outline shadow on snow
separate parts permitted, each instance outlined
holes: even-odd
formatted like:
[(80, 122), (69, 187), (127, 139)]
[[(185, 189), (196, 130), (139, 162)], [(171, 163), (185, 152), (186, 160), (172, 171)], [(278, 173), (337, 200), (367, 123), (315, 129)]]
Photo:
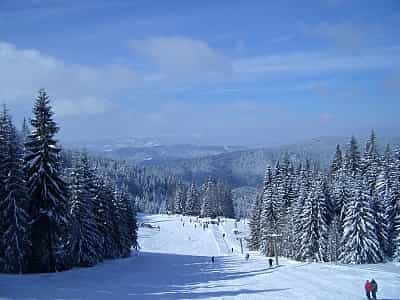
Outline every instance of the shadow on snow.
[(1, 291), (0, 296), (5, 296), (14, 299), (47, 299), (51, 298), (74, 299), (183, 299), (201, 299), (213, 297), (235, 296), (284, 291), (289, 289), (258, 289), (239, 288), (241, 284), (233, 285), (223, 281), (228, 280), (234, 280), (274, 272), (274, 270), (266, 269), (261, 269), (251, 272), (236, 272), (229, 269), (224, 269), (224, 264), (229, 264), (229, 257), (217, 257), (215, 263), (211, 263), (210, 257), (157, 253), (142, 252), (138, 255), (130, 258), (111, 261), (107, 261), (93, 268), (76, 268), (72, 270), (55, 274), (23, 275), (5, 275), (0, 277), (0, 286), (8, 288)]

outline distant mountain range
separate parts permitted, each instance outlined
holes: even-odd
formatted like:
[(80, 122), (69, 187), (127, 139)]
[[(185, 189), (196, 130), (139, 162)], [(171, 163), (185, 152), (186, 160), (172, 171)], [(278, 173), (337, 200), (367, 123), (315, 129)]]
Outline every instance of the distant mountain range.
[(204, 182), (209, 177), (216, 177), (221, 178), (234, 188), (245, 186), (256, 186), (261, 183), (267, 165), (273, 166), (283, 153), (288, 152), (292, 160), (298, 162), (307, 159), (321, 162), (322, 166), (326, 166), (333, 156), (337, 144), (343, 144), (346, 140), (342, 138), (329, 138), (314, 139), (303, 143), (276, 147), (253, 149), (248, 149), (209, 156), (177, 160), (168, 160), (161, 162), (143, 161), (139, 164), (145, 166), (152, 172), (164, 174), (172, 174), (181, 177), (187, 181)]
[[(255, 187), (261, 184), (267, 165), (274, 166), (283, 153), (288, 152), (292, 161), (297, 162), (304, 161), (308, 159), (318, 163), (323, 168), (329, 166), (333, 157), (337, 144), (342, 145), (343, 151), (345, 152), (349, 138), (331, 137), (321, 137), (300, 143), (276, 147), (270, 147), (255, 149), (249, 149), (203, 157), (199, 157), (190, 159), (170, 160), (156, 163), (152, 161), (144, 161), (139, 164), (145, 166), (151, 171), (164, 175), (171, 174), (182, 177), (185, 181), (202, 183), (210, 177), (217, 177), (222, 179), (233, 188), (245, 186), (251, 186)], [(383, 148), (388, 142), (395, 148), (400, 145), (400, 138), (392, 138), (388, 139), (379, 139), (379, 145)], [(359, 139), (360, 152), (363, 153), (365, 146), (365, 139)]]
[[(328, 166), (333, 156), (337, 144), (346, 146), (350, 138), (334, 137), (320, 137), (296, 144), (282, 146), (251, 149), (241, 146), (200, 145), (196, 144), (172, 144), (171, 140), (160, 138), (129, 138), (86, 144), (66, 145), (70, 148), (84, 148), (97, 155), (127, 161), (137, 165), (144, 166), (151, 172), (163, 175), (176, 175), (189, 182), (202, 183), (210, 177), (219, 177), (233, 188), (245, 186), (256, 186), (261, 183), (267, 165), (273, 166), (284, 152), (288, 152), (292, 160), (297, 162), (309, 159), (319, 162), (322, 168)], [(389, 142), (394, 148), (400, 145), (400, 138), (385, 138), (378, 141), (382, 149)], [(365, 139), (359, 139), (360, 152), (364, 150)]]
[[(186, 144), (174, 143), (176, 139), (169, 137), (133, 137), (131, 138), (122, 138), (110, 140), (106, 140), (89, 143), (75, 142), (77, 143), (66, 143), (65, 146), (71, 149), (84, 149), (97, 155), (109, 158), (123, 160), (137, 164), (149, 162), (156, 164), (168, 161), (184, 159), (189, 159), (210, 156), (248, 149), (243, 146), (216, 145)], [(194, 138), (192, 141), (195, 142)]]

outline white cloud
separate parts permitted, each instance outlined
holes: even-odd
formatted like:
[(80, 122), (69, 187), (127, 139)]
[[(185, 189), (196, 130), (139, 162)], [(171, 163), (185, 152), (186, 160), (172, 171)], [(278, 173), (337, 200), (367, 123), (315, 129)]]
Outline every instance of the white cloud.
[(35, 50), (19, 49), (14, 45), (8, 43), (0, 42), (0, 101), (9, 102), (17, 102), (23, 105), (31, 105), (38, 89), (45, 88), (49, 91), (54, 107), (57, 107), (57, 113), (61, 115), (94, 114), (104, 113), (105, 107), (110, 105), (110, 100), (105, 101), (114, 91), (132, 86), (140, 81), (138, 77), (133, 70), (122, 66), (112, 65), (101, 67), (95, 67), (80, 65), (68, 65), (59, 59), (45, 55)]
[(164, 76), (158, 75), (163, 78), (168, 77), (169, 79), (176, 78), (187, 78), (187, 76), (193, 78), (214, 79), (231, 73), (231, 65), (229, 61), (224, 55), (210, 47), (207, 42), (180, 37), (155, 37), (142, 40), (134, 40), (130, 42), (130, 46), (134, 51), (143, 55), (149, 59), (159, 69), (158, 71)]

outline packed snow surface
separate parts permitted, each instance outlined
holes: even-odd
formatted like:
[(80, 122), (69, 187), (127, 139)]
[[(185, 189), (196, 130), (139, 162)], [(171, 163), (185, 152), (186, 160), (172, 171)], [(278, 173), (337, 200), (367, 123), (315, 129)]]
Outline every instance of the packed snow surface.
[[(311, 300), (315, 299), (328, 300), (350, 300), (365, 299), (363, 288), (365, 280), (374, 278), (379, 284), (378, 299), (392, 300), (400, 299), (400, 265), (390, 264), (352, 266), (310, 263), (301, 263), (280, 259), (281, 267), (268, 268), (267, 259), (250, 251), (250, 260), (245, 261), (237, 236), (241, 236), (246, 227), (242, 221), (235, 226), (235, 220), (227, 220), (219, 225), (210, 225), (204, 230), (195, 218), (161, 215), (141, 215), (138, 222), (151, 224), (153, 228), (144, 227), (139, 230), (140, 253), (129, 258), (104, 262), (92, 268), (76, 268), (62, 273), (27, 275), (0, 275), (0, 299), (194, 299), (258, 299), (281, 300), (294, 299)], [(215, 262), (211, 263), (211, 256), (215, 256)], [(236, 228), (239, 234), (233, 233)]]

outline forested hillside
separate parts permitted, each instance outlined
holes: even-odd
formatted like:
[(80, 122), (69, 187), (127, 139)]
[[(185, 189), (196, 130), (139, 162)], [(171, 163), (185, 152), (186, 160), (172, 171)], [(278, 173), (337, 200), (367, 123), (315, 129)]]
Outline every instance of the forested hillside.
[(91, 164), (86, 154), (79, 154), (69, 161), (64, 159), (56, 138), (59, 128), (53, 117), (53, 113), (48, 94), (41, 89), (33, 107), (33, 115), (29, 126), (25, 121), (21, 131), (17, 130), (10, 114), (5, 105), (0, 113), (0, 207), (2, 214), (0, 221), (0, 272), (15, 273), (24, 273), (53, 272), (68, 269), (74, 266), (93, 266), (104, 260), (130, 256), (131, 247), (137, 247), (137, 232), (134, 204), (125, 187), (117, 183), (114, 179)]
[[(143, 161), (139, 164), (145, 166), (148, 171), (154, 174), (165, 174), (179, 176), (185, 181), (192, 182), (203, 183), (208, 177), (221, 178), (230, 186), (234, 188), (245, 186), (251, 186), (256, 187), (262, 184), (262, 180), (264, 176), (265, 169), (267, 165), (274, 165), (281, 157), (285, 153), (289, 153), (291, 161), (294, 163), (304, 162), (306, 160), (316, 163), (322, 168), (328, 168), (337, 144), (343, 145), (347, 142), (345, 138), (325, 137), (320, 137), (312, 140), (290, 145), (275, 147), (244, 150), (198, 158), (179, 160), (167, 160), (163, 162)], [(381, 138), (380, 143), (383, 146), (389, 143), (394, 147), (400, 145), (399, 138)], [(365, 143), (367, 139), (361, 138), (360, 142)]]
[(263, 192), (258, 195), (255, 203), (250, 224), (251, 230), (249, 241), (250, 248), (258, 250), (269, 256), (275, 254), (273, 244), (276, 239), (279, 254), (296, 260), (327, 261), (340, 261), (344, 263), (375, 263), (384, 261), (389, 258), (400, 259), (400, 151), (393, 151), (388, 144), (383, 152), (379, 152), (375, 135), (373, 131), (363, 151), (354, 136), (343, 153), (339, 144), (329, 169), (321, 169), (317, 163), (313, 165), (308, 161), (298, 164), (291, 161), (289, 156), (285, 155), (272, 167), (266, 169)]

